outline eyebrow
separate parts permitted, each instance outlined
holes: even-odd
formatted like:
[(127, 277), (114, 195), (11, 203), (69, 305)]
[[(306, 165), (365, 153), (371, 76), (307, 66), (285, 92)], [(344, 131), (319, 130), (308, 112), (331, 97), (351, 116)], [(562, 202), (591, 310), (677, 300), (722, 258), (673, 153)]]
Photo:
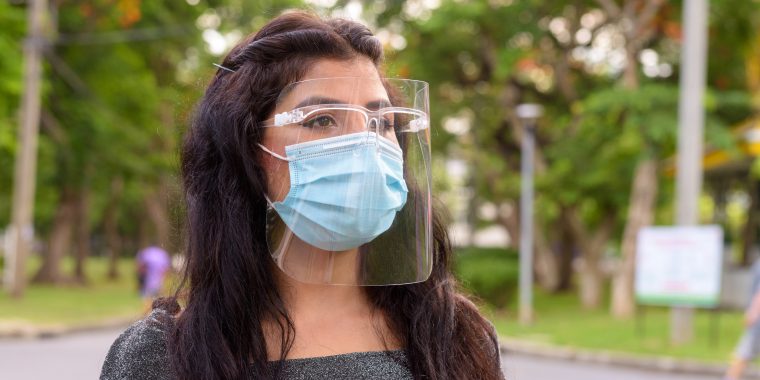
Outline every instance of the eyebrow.
[(365, 106), (368, 109), (372, 110), (376, 110), (382, 108), (391, 107), (392, 105), (389, 101), (385, 100), (378, 100), (367, 103)]
[[(347, 102), (337, 99), (319, 96), (314, 96), (306, 99), (297, 104), (295, 108), (300, 108), (305, 106), (325, 104), (344, 104)], [(388, 107), (392, 106), (390, 102), (386, 100), (377, 100), (369, 102), (365, 105), (365, 108), (372, 110)]]

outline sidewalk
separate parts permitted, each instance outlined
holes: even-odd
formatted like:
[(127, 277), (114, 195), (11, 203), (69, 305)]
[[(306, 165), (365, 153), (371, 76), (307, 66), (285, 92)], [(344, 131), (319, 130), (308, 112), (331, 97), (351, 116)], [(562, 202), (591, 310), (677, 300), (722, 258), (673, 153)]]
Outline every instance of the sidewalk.
[[(510, 352), (527, 355), (599, 364), (611, 366), (619, 366), (658, 371), (688, 374), (713, 375), (721, 379), (728, 363), (723, 364), (707, 363), (693, 360), (662, 357), (646, 356), (619, 352), (599, 350), (591, 350), (558, 346), (518, 339), (500, 337), (501, 348), (502, 354), (507, 354), (507, 360)], [(760, 379), (760, 369), (750, 366), (745, 373), (744, 378)]]
[(55, 337), (68, 334), (80, 332), (122, 328), (124, 329), (139, 318), (138, 315), (133, 317), (125, 317), (105, 319), (97, 322), (63, 325), (65, 324), (54, 324), (40, 325), (24, 321), (0, 320), (0, 339), (38, 339)]

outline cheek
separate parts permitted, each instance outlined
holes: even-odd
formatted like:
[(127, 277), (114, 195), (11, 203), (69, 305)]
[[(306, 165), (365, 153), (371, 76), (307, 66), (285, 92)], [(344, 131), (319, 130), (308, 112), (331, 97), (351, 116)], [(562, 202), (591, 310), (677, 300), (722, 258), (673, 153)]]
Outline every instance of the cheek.
[(384, 137), (394, 143), (395, 145), (400, 147), (400, 144), (398, 139), (395, 133), (391, 132), (383, 135), (383, 137)]
[(271, 201), (282, 201), (288, 193), (290, 186), (290, 179), (288, 163), (273, 157), (267, 153), (263, 152), (261, 161), (266, 175), (267, 191), (269, 197)]
[[(288, 162), (281, 160), (262, 150), (257, 146), (256, 148), (260, 150), (260, 161), (265, 172), (267, 189), (267, 194), (272, 202), (283, 200), (289, 191), (290, 187), (290, 176)], [(284, 156), (284, 146), (268, 138), (266, 133), (261, 144), (276, 153)]]

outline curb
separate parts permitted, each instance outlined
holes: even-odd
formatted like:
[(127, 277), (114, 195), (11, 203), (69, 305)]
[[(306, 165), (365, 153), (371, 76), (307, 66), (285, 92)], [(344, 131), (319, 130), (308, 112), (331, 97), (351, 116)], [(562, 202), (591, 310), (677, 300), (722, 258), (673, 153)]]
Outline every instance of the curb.
[(114, 318), (83, 324), (62, 325), (58, 324), (40, 325), (23, 321), (0, 321), (0, 339), (41, 339), (52, 338), (73, 333), (87, 332), (119, 328), (125, 328), (139, 319), (139, 316)]
[[(728, 363), (724, 364), (715, 364), (685, 359), (680, 359), (669, 357), (658, 357), (632, 354), (612, 351), (583, 349), (564, 346), (558, 346), (519, 339), (500, 337), (500, 344), (502, 353), (513, 353), (546, 358), (589, 363), (611, 366), (617, 366), (663, 372), (690, 374), (712, 375), (718, 378), (724, 375)], [(748, 368), (745, 372), (745, 378), (760, 378), (760, 371), (756, 368)]]

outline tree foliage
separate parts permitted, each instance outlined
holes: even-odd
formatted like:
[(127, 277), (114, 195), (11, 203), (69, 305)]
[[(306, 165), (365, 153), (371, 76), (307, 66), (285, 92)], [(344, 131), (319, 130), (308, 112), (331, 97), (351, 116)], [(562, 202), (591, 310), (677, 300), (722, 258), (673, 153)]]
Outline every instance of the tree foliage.
[[(561, 256), (561, 230), (569, 229), (573, 247), (588, 248), (596, 233), (612, 226), (611, 242), (620, 241), (627, 218), (636, 167), (642, 160), (655, 159), (664, 169), (675, 154), (678, 101), (678, 73), (681, 38), (681, 3), (657, 1), (464, 1), (444, 0), (436, 7), (424, 9), (424, 2), (414, 2), (415, 6), (393, 2), (376, 19), (378, 24), (405, 37), (407, 46), (392, 54), (394, 73), (431, 81), (431, 107), (437, 132), (434, 147), (440, 155), (463, 157), (470, 162), (472, 182), (480, 201), (504, 206), (498, 220), (516, 237), (516, 206), (519, 195), (519, 141), (523, 128), (515, 113), (515, 105), (528, 102), (541, 103), (546, 111), (538, 126), (537, 197), (538, 234), (550, 237), (550, 256)], [(744, 67), (750, 45), (757, 37), (758, 4), (735, 0), (711, 1), (706, 140), (707, 147), (732, 150), (734, 142), (729, 126), (753, 114)], [(672, 191), (659, 192), (659, 207), (672, 208)], [(660, 181), (669, 190), (670, 175), (660, 170)], [(599, 253), (588, 257), (581, 251), (585, 260), (595, 266)]]
[(12, 191), (13, 162), (16, 150), (16, 126), (18, 122), (17, 114), (22, 92), (22, 45), (25, 32), (25, 12), (3, 1), (0, 5), (0, 22), (3, 26), (0, 36), (0, 48), (3, 52), (0, 56), (0, 73), (3, 73), (3, 79), (0, 83), (0, 167), (4, 168), (0, 172), (0, 226), (6, 225), (10, 219), (10, 195)]
[[(517, 237), (521, 124), (514, 111), (517, 104), (531, 102), (543, 104), (545, 112), (537, 127), (537, 232), (547, 240), (536, 244), (546, 260), (580, 255), (593, 266), (604, 248), (615, 248), (624, 231), (636, 167), (643, 159), (653, 159), (665, 168), (675, 153), (682, 2), (651, 0), (501, 0), (381, 1), (363, 1), (364, 17), (385, 41), (389, 74), (430, 81), (434, 150), (437, 156), (462, 158), (470, 164), (469, 184), (477, 195), (474, 204), (490, 203), (499, 211), (494, 219)], [(231, 43), (254, 30), (285, 8), (302, 5), (300, 1), (183, 1), (99, 0), (55, 3), (46, 52), (35, 218), (38, 235), (47, 239), (60, 229), (60, 212), (64, 203), (81, 204), (68, 229), (86, 227), (96, 255), (115, 245), (114, 233), (124, 239), (117, 251), (127, 253), (160, 235), (168, 235), (170, 247), (177, 251), (181, 210), (177, 177), (178, 145), (196, 98), (215, 69), (211, 66)], [(749, 69), (758, 44), (758, 3), (741, 0), (711, 0), (706, 139), (709, 147), (734, 150), (730, 127), (756, 113)], [(0, 166), (11, 169), (14, 156), (18, 106), (22, 88), (22, 43), (25, 31), (25, 7), (0, 2), (0, 73)], [(12, 169), (0, 171), (0, 226), (9, 223)], [(661, 170), (658, 209), (672, 208), (672, 176)], [(331, 10), (338, 14), (356, 2), (338, 0)], [(546, 282), (560, 288), (563, 281)], [(64, 253), (79, 250), (66, 247)]]
[[(79, 259), (75, 277), (82, 281), (84, 259), (91, 254), (132, 254), (143, 244), (163, 244), (173, 251), (180, 249), (180, 223), (182, 211), (177, 173), (179, 144), (194, 103), (200, 95), (204, 82), (217, 70), (210, 64), (235, 42), (287, 7), (297, 5), (295, 1), (275, 3), (264, 1), (186, 1), (100, 0), (94, 1), (52, 3), (48, 19), (44, 61), (42, 122), (39, 142), (35, 220), (36, 235), (46, 242), (42, 245), (45, 261), (37, 276), (40, 280), (58, 282), (68, 277), (57, 268), (61, 256), (70, 253)], [(12, 168), (17, 120), (16, 114), (21, 92), (21, 44), (25, 31), (25, 6), (2, 3), (0, 7), (0, 47), (7, 51), (0, 58), (0, 67), (4, 80), (0, 87), (0, 163)], [(0, 224), (7, 224), (10, 213), (10, 187), (0, 187)], [(3, 170), (0, 176), (3, 184), (10, 184), (12, 172)]]

